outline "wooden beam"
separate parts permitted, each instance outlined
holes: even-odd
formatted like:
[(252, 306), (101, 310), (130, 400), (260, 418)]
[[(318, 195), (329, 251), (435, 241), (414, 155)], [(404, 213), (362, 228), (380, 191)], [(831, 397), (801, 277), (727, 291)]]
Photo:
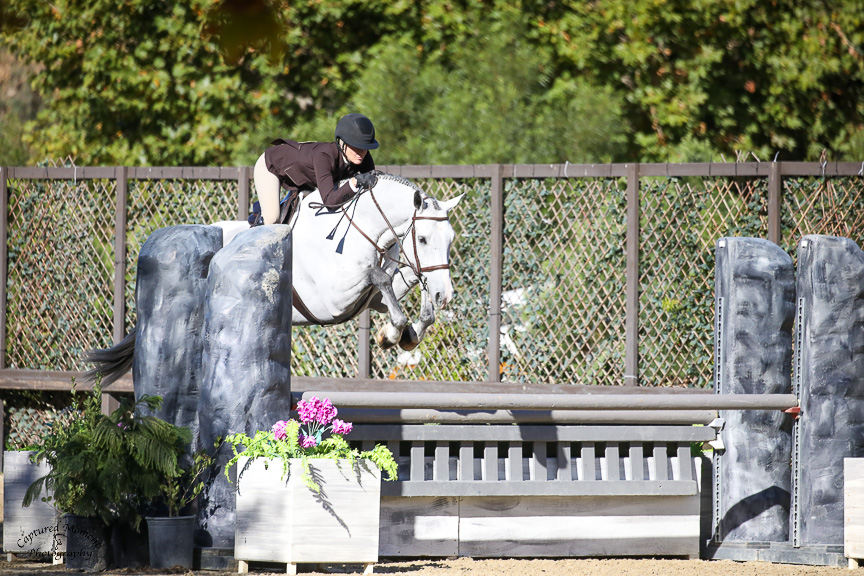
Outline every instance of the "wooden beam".
[(127, 223), (126, 218), (128, 186), (128, 167), (116, 167), (116, 174), (115, 240), (114, 271), (114, 302), (113, 335), (114, 344), (119, 343), (125, 336), (125, 313), (126, 309), (125, 302), (126, 278), (126, 233)]
[(639, 360), (638, 338), (639, 318), (639, 242), (640, 236), (639, 175), (639, 164), (629, 164), (627, 168), (626, 264), (625, 311), (625, 353), (624, 386), (638, 386), (639, 382), (638, 364)]
[[(8, 240), (8, 182), (9, 168), (0, 166), (0, 369), (6, 368), (6, 326), (7, 312)], [(0, 436), (0, 441), (4, 440)]]
[(453, 394), (426, 392), (339, 392), (318, 390), (303, 392), (302, 397), (305, 401), (314, 396), (321, 398), (326, 397), (335, 405), (346, 408), (401, 409), (423, 408), (441, 410), (782, 410), (799, 406), (795, 394), (691, 394), (669, 395), (645, 394), (616, 394), (594, 395), (465, 393)]
[(250, 167), (246, 166), (240, 166), (238, 170), (238, 220), (246, 220), (249, 216), (250, 212), (249, 208), (250, 202)]
[(490, 253), (490, 292), (488, 325), (489, 329), (489, 338), (487, 351), (488, 363), (488, 382), (500, 382), (500, 336), (503, 274), (504, 212), (502, 166), (497, 164), (492, 174), (490, 207), (491, 213)]
[(782, 165), (781, 163), (773, 162), (771, 164), (768, 181), (768, 199), (767, 203), (768, 217), (768, 240), (778, 245), (780, 244), (782, 231), (781, 231)]

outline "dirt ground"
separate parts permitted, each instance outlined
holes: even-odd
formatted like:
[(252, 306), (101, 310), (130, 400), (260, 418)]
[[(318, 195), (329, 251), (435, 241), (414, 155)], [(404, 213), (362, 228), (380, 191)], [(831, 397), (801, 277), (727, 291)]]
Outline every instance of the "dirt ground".
[[(749, 562), (654, 559), (485, 559), (458, 558), (452, 559), (421, 560), (379, 563), (374, 566), (374, 574), (414, 576), (711, 576), (846, 576), (861, 573), (843, 568), (835, 568)], [(79, 572), (68, 571), (62, 566), (22, 561), (7, 562), (5, 558), (0, 563), (0, 576), (80, 576)], [(226, 576), (232, 572), (136, 569), (106, 571), (99, 574), (118, 576), (175, 576), (179, 574), (186, 576)], [(309, 574), (362, 574), (360, 565), (339, 565), (311, 566), (299, 565), (299, 572)], [(284, 574), (284, 570), (275, 573), (272, 565), (252, 566), (249, 573), (261, 576)]]

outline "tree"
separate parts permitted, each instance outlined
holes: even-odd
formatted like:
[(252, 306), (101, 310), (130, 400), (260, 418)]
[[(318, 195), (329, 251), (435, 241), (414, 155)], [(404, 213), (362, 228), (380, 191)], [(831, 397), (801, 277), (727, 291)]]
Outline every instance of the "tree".
[(627, 114), (636, 129), (632, 143), (644, 159), (661, 161), (675, 157), (682, 145), (692, 151), (696, 142), (717, 154), (736, 150), (753, 151), (766, 160), (778, 152), (787, 159), (817, 159), (824, 147), (835, 157), (860, 158), (864, 135), (864, 101), (859, 97), (864, 89), (864, 34), (860, 11), (845, 3), (742, 0), (734, 3), (717, 0), (635, 2), (622, 0), (601, 0), (589, 3), (566, 1), (548, 3), (538, 23), (564, 66), (613, 88), (627, 100)]

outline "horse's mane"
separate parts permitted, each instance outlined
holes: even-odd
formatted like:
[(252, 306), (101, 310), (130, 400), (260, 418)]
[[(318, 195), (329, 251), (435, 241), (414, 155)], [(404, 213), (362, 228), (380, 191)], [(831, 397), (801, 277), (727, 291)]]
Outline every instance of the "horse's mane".
[[(428, 195), (417, 185), (405, 178), (394, 174), (386, 173), (376, 169), (375, 174), (379, 180), (389, 180), (404, 185), (412, 190), (420, 193), (424, 199), (428, 199), (432, 201), (435, 209), (440, 209), (440, 208), (436, 199)], [(348, 179), (340, 181), (340, 187), (346, 183)]]

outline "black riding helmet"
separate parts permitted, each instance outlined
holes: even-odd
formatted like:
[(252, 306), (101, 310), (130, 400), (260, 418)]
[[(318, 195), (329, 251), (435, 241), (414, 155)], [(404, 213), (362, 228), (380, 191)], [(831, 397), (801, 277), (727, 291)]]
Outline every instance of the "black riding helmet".
[(364, 115), (357, 113), (344, 115), (338, 122), (335, 131), (336, 138), (355, 148), (368, 150), (377, 149), (379, 145), (375, 138), (375, 130), (371, 121)]

